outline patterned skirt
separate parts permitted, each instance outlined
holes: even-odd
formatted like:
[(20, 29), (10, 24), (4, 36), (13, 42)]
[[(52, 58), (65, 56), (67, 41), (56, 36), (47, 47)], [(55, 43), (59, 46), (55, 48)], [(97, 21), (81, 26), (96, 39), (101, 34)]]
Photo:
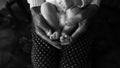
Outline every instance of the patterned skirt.
[(48, 43), (36, 34), (35, 31), (32, 31), (32, 37), (33, 45), (31, 53), (31, 57), (33, 65), (34, 68), (87, 68), (88, 60), (88, 55), (90, 46), (92, 42), (92, 39), (90, 37), (88, 32), (85, 32), (87, 33), (83, 36), (76, 39), (75, 42), (71, 43), (70, 45), (62, 46), (62, 49), (60, 50), (54, 47)]

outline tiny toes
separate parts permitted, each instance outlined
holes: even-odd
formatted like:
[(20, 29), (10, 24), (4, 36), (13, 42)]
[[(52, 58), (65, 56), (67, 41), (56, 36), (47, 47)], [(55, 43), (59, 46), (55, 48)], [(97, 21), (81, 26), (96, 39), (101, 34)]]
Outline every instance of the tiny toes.
[(60, 38), (61, 43), (62, 42), (64, 42), (64, 37), (62, 35)]
[(52, 40), (56, 39), (55, 38), (54, 35), (51, 35), (50, 38)]
[(51, 38), (49, 39), (56, 40), (60, 37), (59, 36), (58, 32), (54, 32), (50, 37)]

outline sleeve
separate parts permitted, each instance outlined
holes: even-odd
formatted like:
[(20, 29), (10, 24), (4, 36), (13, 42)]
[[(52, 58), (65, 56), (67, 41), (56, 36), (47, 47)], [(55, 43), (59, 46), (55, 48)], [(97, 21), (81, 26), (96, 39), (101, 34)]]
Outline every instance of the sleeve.
[(44, 0), (27, 0), (28, 4), (29, 2), (30, 8), (37, 6), (39, 6), (44, 2), (46, 1)]

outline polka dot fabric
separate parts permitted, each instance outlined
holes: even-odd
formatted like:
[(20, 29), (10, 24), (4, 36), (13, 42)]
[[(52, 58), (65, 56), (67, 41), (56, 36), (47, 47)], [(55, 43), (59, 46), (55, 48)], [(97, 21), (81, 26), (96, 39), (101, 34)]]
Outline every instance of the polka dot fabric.
[(63, 50), (63, 54), (61, 64), (61, 68), (87, 68), (87, 63), (88, 65), (87, 61), (88, 63), (88, 57), (89, 47), (88, 42), (90, 44), (88, 40), (86, 39), (81, 39), (83, 40), (79, 39), (76, 39), (76, 41), (70, 45), (64, 46), (62, 52)]
[(49, 44), (38, 36), (35, 32), (32, 33), (33, 41), (32, 55), (31, 59), (32, 57), (32, 61), (34, 68), (87, 68), (88, 56), (89, 48), (91, 41), (87, 41), (89, 40), (86, 38), (84, 37), (88, 37), (87, 36), (80, 38), (76, 39), (75, 42), (71, 43), (71, 45), (62, 46), (64, 47), (61, 50), (61, 51)]
[(45, 41), (38, 36), (34, 31), (32, 34), (33, 47), (32, 48), (32, 55), (31, 53), (32, 57), (31, 55), (33, 66), (35, 68), (59, 68), (59, 61), (60, 57), (59, 59), (60, 56), (58, 55), (60, 54), (58, 49), (57, 51), (57, 49), (53, 47)]

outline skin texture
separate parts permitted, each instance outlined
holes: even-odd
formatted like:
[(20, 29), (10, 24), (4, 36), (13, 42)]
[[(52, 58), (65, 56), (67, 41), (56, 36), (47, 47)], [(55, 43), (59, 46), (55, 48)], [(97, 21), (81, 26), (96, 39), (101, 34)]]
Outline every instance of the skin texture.
[[(87, 30), (86, 26), (87, 28), (89, 26), (89, 22), (88, 21), (87, 23), (87, 19), (93, 18), (91, 17), (94, 16), (98, 9), (98, 6), (94, 5), (89, 5), (89, 6), (82, 10), (81, 13), (82, 18), (80, 19), (84, 22), (86, 22), (85, 24), (79, 26), (77, 30), (72, 34), (72, 38), (74, 39), (78, 38), (76, 37), (84, 33), (85, 31), (86, 30)], [(83, 28), (80, 26), (85, 26)], [(94, 12), (94, 13), (93, 14), (93, 12)], [(81, 28), (82, 28), (82, 29), (81, 30)]]
[[(46, 22), (42, 15), (38, 13), (36, 9), (39, 9), (39, 7), (37, 8), (33, 8), (31, 9), (32, 17), (34, 24), (35, 27), (39, 27), (40, 28), (47, 34), (49, 31), (49, 29), (52, 29)], [(43, 24), (43, 22), (44, 22), (44, 23)]]
[[(62, 27), (62, 31), (58, 30), (55, 31), (50, 37), (50, 39), (56, 40), (54, 39), (59, 39), (59, 36), (62, 35), (62, 37), (60, 39), (61, 43), (62, 42), (67, 39), (69, 39), (70, 36), (69, 35), (71, 35), (74, 29), (74, 31), (76, 30), (74, 28), (77, 26), (79, 21), (80, 21), (81, 15), (77, 13), (81, 12), (80, 11), (80, 8), (74, 7), (75, 8), (70, 8), (75, 5), (74, 4), (71, 0), (62, 0), (62, 3), (61, 4), (65, 6), (62, 6), (65, 10), (66, 13), (64, 13), (60, 14), (60, 19), (59, 26), (61, 26), (57, 29), (61, 29)], [(69, 36), (66, 37), (65, 39), (65, 34)], [(57, 24), (55, 23), (51, 22), (54, 24)], [(64, 33), (64, 35), (61, 34)], [(59, 34), (61, 35), (56, 35)]]
[(36, 31), (37, 35), (38, 35), (43, 39), (45, 40), (50, 44), (59, 49), (61, 49), (60, 43), (55, 41), (50, 40), (49, 37), (47, 37), (43, 31), (41, 29), (37, 28), (36, 27)]
[[(97, 9), (96, 5), (90, 5), (90, 6), (88, 6), (86, 9), (81, 10), (81, 12), (79, 14), (81, 16), (81, 21), (82, 21), (86, 19), (86, 20), (95, 14), (93, 12), (96, 12)], [(39, 27), (43, 29), (43, 31), (45, 31), (43, 32), (44, 34), (43, 36), (42, 33), (40, 34), (40, 32), (42, 32), (42, 31), (38, 31), (39, 33), (38, 33), (40, 36), (42, 36), (42, 38), (43, 38), (52, 44), (56, 46), (56, 45), (59, 45), (59, 43), (56, 42), (56, 41), (51, 41), (48, 36), (45, 34), (46, 32), (49, 31), (49, 29), (52, 29), (52, 28), (49, 28), (47, 27), (47, 29), (42, 26), (42, 27)], [(79, 24), (79, 26), (71, 36), (73, 40), (74, 39), (81, 34), (85, 32), (85, 26), (86, 26), (86, 23), (81, 25)], [(39, 21), (40, 19), (38, 19), (38, 22), (41, 22)], [(64, 45), (64, 43), (60, 43)], [(33, 15), (35, 15), (34, 13)], [(70, 44), (69, 42), (68, 44)], [(66, 46), (67, 44), (65, 44)], [(37, 25), (36, 25), (37, 26)], [(50, 27), (50, 26), (49, 26)], [(42, 28), (43, 27), (43, 28)], [(39, 30), (39, 29), (38, 29)], [(44, 32), (45, 32), (45, 33)]]

